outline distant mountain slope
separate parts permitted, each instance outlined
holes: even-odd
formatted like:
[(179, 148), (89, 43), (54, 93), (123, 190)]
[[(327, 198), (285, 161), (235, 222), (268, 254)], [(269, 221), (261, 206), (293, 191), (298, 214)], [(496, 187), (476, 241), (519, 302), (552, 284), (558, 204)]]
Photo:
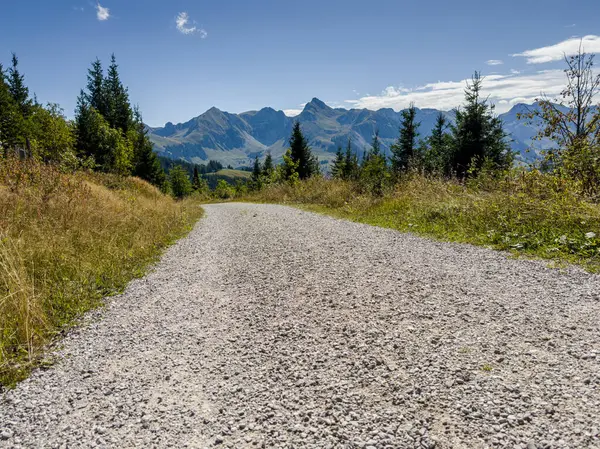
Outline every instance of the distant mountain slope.
[[(324, 165), (333, 159), (338, 146), (345, 147), (350, 138), (356, 152), (361, 154), (368, 149), (375, 130), (379, 129), (383, 150), (389, 154), (389, 147), (397, 138), (402, 114), (391, 109), (372, 110), (332, 108), (315, 97), (297, 117), (287, 117), (283, 112), (269, 108), (237, 114), (230, 114), (213, 107), (203, 114), (185, 123), (175, 125), (169, 122), (163, 128), (150, 128), (149, 136), (159, 154), (176, 159), (181, 158), (198, 164), (211, 159), (235, 166), (249, 166), (256, 155), (262, 158), (269, 150), (276, 161), (281, 159), (288, 145), (288, 141), (294, 121), (299, 120), (312, 148)], [(511, 145), (517, 153), (517, 159), (527, 163), (538, 157), (539, 150), (547, 147), (550, 142), (534, 142), (538, 149), (530, 152), (525, 151), (532, 145), (537, 128), (517, 118), (517, 114), (537, 106), (518, 104), (505, 114), (500, 115), (505, 124), (505, 128), (511, 135)], [(439, 111), (434, 109), (417, 109), (417, 121), (421, 122), (420, 138), (429, 137)], [(454, 116), (452, 112), (442, 112), (452, 121)]]

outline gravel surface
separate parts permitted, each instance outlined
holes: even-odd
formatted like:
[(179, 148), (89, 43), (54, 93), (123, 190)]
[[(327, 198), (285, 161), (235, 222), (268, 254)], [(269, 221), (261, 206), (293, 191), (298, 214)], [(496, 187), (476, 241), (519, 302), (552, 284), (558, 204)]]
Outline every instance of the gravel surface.
[(0, 400), (0, 447), (98, 447), (435, 448), (600, 448), (600, 278), (577, 269), (562, 271), (546, 268), (542, 262), (509, 259), (503, 254), (473, 246), (443, 243), (273, 205), (227, 204), (206, 206), (207, 215), (189, 236), (170, 249), (149, 276), (131, 283), (123, 295), (111, 299), (105, 309), (88, 314), (85, 324), (66, 337), (52, 367), (38, 371)]

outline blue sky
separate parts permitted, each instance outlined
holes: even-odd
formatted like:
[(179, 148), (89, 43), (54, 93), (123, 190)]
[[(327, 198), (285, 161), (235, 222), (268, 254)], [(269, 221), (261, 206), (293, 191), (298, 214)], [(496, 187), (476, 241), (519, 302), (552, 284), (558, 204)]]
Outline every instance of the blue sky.
[(560, 54), (576, 47), (579, 38), (586, 37), (586, 50), (600, 53), (600, 3), (596, 0), (576, 0), (569, 5), (563, 0), (528, 0), (496, 2), (431, 0), (426, 2), (395, 0), (304, 0), (298, 3), (284, 0), (169, 0), (102, 0), (99, 4), (88, 0), (33, 0), (3, 4), (0, 17), (0, 60), (7, 66), (11, 51), (17, 52), (29, 86), (41, 102), (58, 102), (71, 117), (79, 90), (85, 85), (86, 70), (95, 57), (107, 62), (112, 52), (116, 53), (124, 82), (129, 88), (132, 101), (140, 105), (146, 122), (153, 126), (186, 121), (213, 106), (235, 113), (270, 106), (293, 114), (314, 96), (333, 106), (401, 109), (413, 100), (417, 106), (450, 109), (460, 101), (465, 80), (477, 69), (486, 75), (487, 92), (501, 113), (517, 101), (530, 101), (542, 91), (554, 96), (562, 84)]

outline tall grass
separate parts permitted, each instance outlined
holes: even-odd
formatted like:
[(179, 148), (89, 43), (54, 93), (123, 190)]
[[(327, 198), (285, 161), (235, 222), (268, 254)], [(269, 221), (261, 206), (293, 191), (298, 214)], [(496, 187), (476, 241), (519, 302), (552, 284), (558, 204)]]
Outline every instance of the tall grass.
[(189, 230), (202, 211), (195, 200), (175, 201), (147, 183), (136, 178), (125, 178), (104, 174), (64, 174), (52, 167), (28, 161), (10, 159), (0, 159), (0, 384), (9, 385), (22, 378), (35, 363), (43, 346), (84, 312), (101, 304), (103, 297), (121, 291), (130, 279), (142, 275), (149, 264), (155, 260), (163, 248)]
[(481, 176), (464, 184), (457, 181), (414, 175), (403, 180), (380, 197), (362, 193), (360, 187), (348, 182), (315, 178), (293, 185), (273, 185), (246, 197), (252, 201), (282, 203), (298, 205), (311, 210), (374, 225), (410, 232), (443, 240), (475, 244), (510, 251), (516, 254), (542, 258), (561, 263), (565, 262), (579, 264), (591, 271), (600, 271), (600, 205), (588, 201), (577, 193), (577, 187), (560, 178), (535, 171), (515, 171), (500, 179)]

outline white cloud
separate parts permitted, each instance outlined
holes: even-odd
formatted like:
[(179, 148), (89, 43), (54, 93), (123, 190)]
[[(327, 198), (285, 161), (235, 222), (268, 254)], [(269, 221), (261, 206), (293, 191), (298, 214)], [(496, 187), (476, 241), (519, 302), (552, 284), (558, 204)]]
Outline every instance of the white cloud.
[(565, 55), (570, 56), (577, 53), (581, 44), (586, 53), (600, 53), (600, 36), (592, 35), (588, 35), (581, 38), (577, 37), (573, 37), (553, 45), (525, 51), (521, 53), (513, 54), (514, 57), (525, 57), (528, 64), (536, 64), (545, 63), (562, 60)]
[(491, 60), (486, 61), (487, 66), (488, 65), (491, 66), (503, 65), (505, 63), (501, 60), (496, 60), (493, 59)]
[(294, 117), (300, 114), (304, 109), (307, 103), (303, 103), (298, 105), (298, 108), (286, 109), (283, 110), (284, 114), (289, 117)]
[(203, 29), (196, 26), (194, 21), (191, 25), (189, 16), (187, 12), (182, 12), (175, 18), (177, 30), (183, 34), (186, 35), (198, 34), (201, 39), (205, 39), (208, 35), (207, 31)]
[(303, 110), (304, 109), (284, 109), (283, 111), (286, 116), (290, 117), (294, 117), (299, 115)]
[(511, 69), (510, 72), (511, 74), (516, 75), (517, 75), (521, 73), (520, 71), (515, 69)]
[(111, 17), (109, 9), (100, 5), (100, 3), (97, 3), (96, 6), (97, 15), (97, 19), (100, 21), (105, 21), (109, 19)]
[[(388, 87), (379, 95), (365, 96), (356, 100), (345, 100), (352, 107), (376, 110), (383, 108), (391, 108), (398, 110), (406, 108), (412, 103), (421, 108), (433, 108), (443, 110), (450, 110), (464, 103), (464, 90), (468, 79), (458, 81), (441, 81), (416, 87), (412, 89)], [(557, 96), (565, 86), (565, 75), (562, 69), (546, 70), (524, 75), (516, 74), (508, 74), (504, 75), (496, 74), (484, 77), (482, 94), (488, 97), (491, 102), (495, 104), (499, 113), (509, 110), (511, 106), (519, 102), (530, 103), (543, 94), (552, 97)]]

